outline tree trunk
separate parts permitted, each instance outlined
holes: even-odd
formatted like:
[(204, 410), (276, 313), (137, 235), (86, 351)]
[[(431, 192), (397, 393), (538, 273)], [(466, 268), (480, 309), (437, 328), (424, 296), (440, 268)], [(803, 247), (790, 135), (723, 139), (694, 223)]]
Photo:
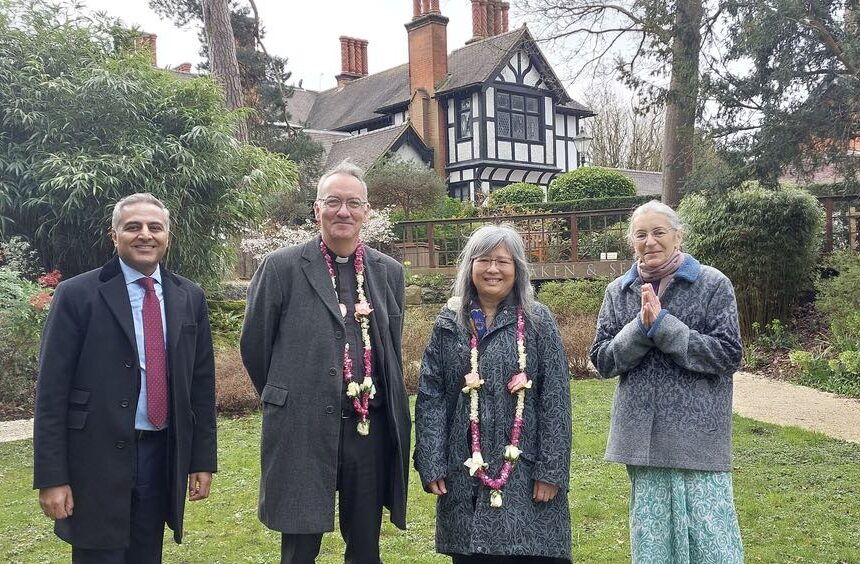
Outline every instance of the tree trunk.
[(678, 0), (673, 34), (671, 79), (667, 94), (664, 136), (662, 202), (674, 208), (679, 202), (692, 168), (694, 139), (698, 97), (699, 61), (701, 41), (700, 29), (703, 12), (702, 0)]
[[(234, 35), (232, 30), (228, 0), (203, 0), (203, 12), (204, 26), (209, 48), (208, 52), (210, 61), (211, 71), (223, 88), (226, 104), (231, 111), (244, 106)], [(248, 127), (246, 119), (241, 119), (236, 125), (235, 136), (238, 141), (244, 143), (248, 143)]]

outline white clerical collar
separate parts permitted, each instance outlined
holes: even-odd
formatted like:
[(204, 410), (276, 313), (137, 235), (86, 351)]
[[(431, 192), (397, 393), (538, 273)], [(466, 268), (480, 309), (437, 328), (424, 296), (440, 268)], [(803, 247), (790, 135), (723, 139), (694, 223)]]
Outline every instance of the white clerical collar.
[(335, 261), (342, 264), (345, 263), (347, 263), (349, 261), (349, 257), (343, 257), (335, 255)]

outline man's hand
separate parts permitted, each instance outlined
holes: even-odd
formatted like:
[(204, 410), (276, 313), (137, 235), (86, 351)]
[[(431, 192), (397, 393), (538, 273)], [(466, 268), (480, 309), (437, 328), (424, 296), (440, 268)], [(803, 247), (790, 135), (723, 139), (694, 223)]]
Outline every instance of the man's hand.
[(537, 502), (547, 502), (552, 500), (557, 494), (559, 490), (558, 486), (541, 481), (536, 480), (534, 484), (533, 493), (533, 500)]
[(62, 485), (53, 487), (41, 488), (39, 491), (39, 502), (44, 514), (52, 519), (64, 519), (72, 515), (73, 511), (74, 503), (71, 489), (69, 485)]
[(188, 486), (189, 494), (189, 501), (195, 501), (205, 499), (209, 496), (212, 479), (213, 476), (211, 472), (197, 472), (195, 473), (189, 474)]
[(439, 480), (434, 480), (428, 483), (428, 490), (435, 495), (440, 496), (446, 494), (447, 492), (446, 484), (444, 479), (437, 479)]

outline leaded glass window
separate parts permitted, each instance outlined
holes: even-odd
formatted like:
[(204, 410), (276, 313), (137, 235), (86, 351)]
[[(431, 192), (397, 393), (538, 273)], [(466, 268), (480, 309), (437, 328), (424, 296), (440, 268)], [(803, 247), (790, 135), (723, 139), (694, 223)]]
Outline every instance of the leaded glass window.
[(541, 98), (534, 96), (497, 91), (495, 96), (496, 106), (496, 137), (540, 143), (542, 138)]

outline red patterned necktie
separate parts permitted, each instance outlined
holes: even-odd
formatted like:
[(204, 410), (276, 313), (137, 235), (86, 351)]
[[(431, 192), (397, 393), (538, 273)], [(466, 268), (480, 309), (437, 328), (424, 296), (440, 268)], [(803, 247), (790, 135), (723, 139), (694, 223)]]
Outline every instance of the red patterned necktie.
[(164, 428), (167, 420), (167, 397), (166, 354), (160, 304), (154, 288), (155, 280), (150, 277), (143, 277), (136, 281), (145, 288), (142, 312), (145, 350), (147, 407), (148, 416), (153, 425), (159, 429)]

